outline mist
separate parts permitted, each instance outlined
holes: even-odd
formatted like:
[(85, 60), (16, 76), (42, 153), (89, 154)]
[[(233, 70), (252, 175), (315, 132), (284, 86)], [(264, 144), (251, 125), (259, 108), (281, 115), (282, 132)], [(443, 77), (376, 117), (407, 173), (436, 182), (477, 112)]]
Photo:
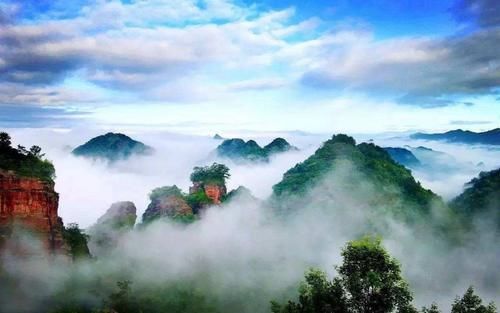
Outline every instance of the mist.
[[(477, 238), (458, 248), (449, 248), (448, 243), (420, 229), (415, 229), (400, 221), (367, 206), (368, 200), (377, 195), (377, 188), (348, 162), (336, 165), (333, 171), (315, 185), (300, 202), (286, 204), (293, 213), (287, 220), (276, 218), (267, 203), (244, 198), (236, 198), (218, 207), (209, 207), (199, 221), (186, 226), (166, 221), (157, 221), (145, 228), (126, 233), (108, 255), (72, 264), (64, 261), (20, 260), (13, 256), (6, 256), (6, 271), (21, 281), (17, 297), (2, 300), (7, 310), (34, 311), (39, 305), (71, 284), (75, 288), (78, 300), (93, 303), (101, 301), (99, 296), (85, 291), (102, 279), (107, 289), (112, 290), (116, 281), (128, 279), (133, 282), (132, 289), (136, 290), (181, 284), (207, 297), (217, 309), (227, 312), (268, 312), (270, 299), (280, 300), (295, 296), (298, 285), (308, 267), (319, 267), (334, 276), (334, 265), (341, 263), (340, 251), (346, 242), (367, 233), (376, 233), (382, 236), (384, 244), (392, 255), (398, 259), (414, 293), (417, 307), (437, 302), (445, 313), (456, 295), (462, 295), (469, 285), (474, 285), (484, 300), (500, 300), (500, 250), (492, 226), (485, 220), (476, 220), (480, 231)], [(137, 157), (110, 165), (71, 156), (69, 142), (73, 148), (99, 133), (95, 131), (60, 132), (38, 130), (35, 143), (32, 129), (11, 131), (15, 143), (41, 145), (57, 170), (56, 191), (60, 193), (59, 213), (65, 222), (77, 222), (83, 227), (91, 226), (114, 201), (131, 200), (137, 205), (139, 219), (148, 202), (148, 193), (155, 187), (175, 184), (186, 191), (189, 185), (189, 175), (193, 167), (211, 163), (216, 160), (211, 153), (220, 142), (208, 136), (192, 136), (168, 133), (127, 133), (132, 137), (154, 147), (156, 151), (153, 156)], [(301, 150), (272, 157), (269, 163), (245, 164), (222, 160), (232, 170), (228, 190), (244, 185), (259, 199), (266, 199), (285, 171), (312, 154), (324, 139), (322, 135), (293, 137), (284, 138)], [(380, 139), (381, 146), (422, 145), (450, 154), (461, 164), (485, 163), (485, 169), (499, 165), (499, 151), (477, 150), (463, 146), (397, 140)], [(424, 172), (413, 172), (426, 188), (436, 187), (435, 193), (450, 197), (461, 192), (463, 184), (480, 171), (471, 167), (458, 166), (449, 180), (438, 182), (444, 175), (431, 178)], [(363, 182), (356, 192), (345, 190), (340, 182), (348, 178)], [(269, 142), (271, 138), (264, 136), (256, 139), (261, 144)], [(436, 220), (441, 212), (435, 212)]]

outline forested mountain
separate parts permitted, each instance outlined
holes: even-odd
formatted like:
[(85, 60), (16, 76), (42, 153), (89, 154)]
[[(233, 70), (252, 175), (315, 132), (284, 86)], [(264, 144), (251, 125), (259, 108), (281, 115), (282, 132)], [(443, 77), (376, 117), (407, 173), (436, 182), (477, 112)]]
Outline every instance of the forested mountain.
[(123, 134), (108, 132), (110, 133), (93, 138), (84, 144), (74, 149), (72, 153), (77, 156), (81, 156), (91, 158), (96, 158), (105, 159), (111, 161), (126, 159), (133, 155), (146, 155), (153, 152), (153, 148), (150, 147)]
[[(315, 153), (303, 162), (296, 165), (285, 173), (281, 182), (273, 186), (273, 199), (274, 203), (284, 201), (288, 198), (300, 198), (322, 181), (325, 185), (331, 184), (342, 190), (342, 193), (354, 197), (365, 197), (370, 204), (375, 207), (382, 207), (395, 213), (406, 217), (416, 214), (428, 213), (433, 203), (442, 204), (441, 199), (431, 191), (424, 188), (413, 177), (408, 169), (394, 161), (386, 150), (371, 143), (365, 143), (357, 144), (353, 138), (339, 133), (323, 144)], [(342, 171), (349, 167), (353, 167), (340, 178), (336, 178), (334, 182), (328, 180), (330, 174)], [(361, 194), (361, 190), (365, 190), (366, 182), (370, 182), (374, 189), (371, 195)]]
[(392, 159), (398, 163), (409, 168), (417, 167), (417, 166), (421, 165), (420, 161), (417, 158), (410, 150), (404, 148), (394, 147), (385, 147), (384, 150), (388, 152)]
[(458, 196), (450, 202), (450, 206), (459, 214), (463, 216), (466, 221), (470, 221), (475, 218), (484, 218), (491, 221), (495, 221), (500, 231), (500, 169), (487, 172), (481, 172), (478, 177), (473, 179), (466, 184), (466, 188), (463, 193)]
[(274, 154), (285, 152), (292, 150), (297, 150), (297, 148), (291, 145), (283, 138), (277, 138), (267, 145), (263, 147), (259, 146), (254, 140), (249, 140), (245, 142), (243, 139), (237, 138), (224, 140), (217, 148), (216, 151), (218, 156), (241, 161), (263, 161), (265, 162), (269, 161), (269, 157)]

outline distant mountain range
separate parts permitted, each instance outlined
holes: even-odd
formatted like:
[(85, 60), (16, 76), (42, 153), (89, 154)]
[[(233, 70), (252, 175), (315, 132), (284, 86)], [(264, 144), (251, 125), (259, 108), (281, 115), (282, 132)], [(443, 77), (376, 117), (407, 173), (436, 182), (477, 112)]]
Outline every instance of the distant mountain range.
[(482, 132), (475, 132), (459, 129), (450, 131), (443, 133), (416, 133), (411, 135), (410, 138), (414, 139), (435, 140), (451, 142), (456, 143), (477, 144), (500, 145), (500, 128), (496, 128), (488, 131)]
[(135, 155), (147, 155), (152, 153), (154, 149), (121, 133), (116, 133), (108, 132), (110, 133), (93, 138), (84, 144), (79, 146), (72, 151), (73, 155), (91, 158), (105, 159), (111, 161), (123, 160)]
[(267, 145), (261, 148), (254, 140), (243, 141), (245, 140), (238, 138), (224, 140), (217, 148), (216, 152), (219, 157), (229, 158), (234, 160), (245, 161), (262, 161), (267, 162), (270, 156), (274, 154), (285, 152), (292, 150), (298, 150), (297, 148), (291, 145), (283, 138), (277, 138)]

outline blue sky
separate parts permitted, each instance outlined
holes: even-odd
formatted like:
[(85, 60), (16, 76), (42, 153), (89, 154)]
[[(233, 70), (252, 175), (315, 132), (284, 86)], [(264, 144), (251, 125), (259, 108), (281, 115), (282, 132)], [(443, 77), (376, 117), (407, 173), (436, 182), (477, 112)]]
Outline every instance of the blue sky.
[(500, 126), (500, 13), (499, 5), (492, 0), (416, 1), (366, 1), (357, 0), (327, 1), (169, 0), (129, 1), (24, 1), (0, 0), (0, 127), (78, 127), (96, 125), (108, 128), (128, 126), (161, 127), (183, 132), (211, 133), (241, 129), (258, 131), (371, 132), (423, 130), (442, 130), (452, 128), (486, 129)]

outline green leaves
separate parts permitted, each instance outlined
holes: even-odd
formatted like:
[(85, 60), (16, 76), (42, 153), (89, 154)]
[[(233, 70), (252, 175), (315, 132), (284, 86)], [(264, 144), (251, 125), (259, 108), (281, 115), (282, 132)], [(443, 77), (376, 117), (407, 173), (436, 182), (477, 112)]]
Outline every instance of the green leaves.
[(12, 147), (10, 137), (7, 133), (0, 133), (0, 169), (14, 171), (18, 175), (24, 177), (31, 177), (40, 179), (40, 180), (52, 183), (55, 176), (55, 169), (53, 165), (50, 161), (43, 159), (44, 155), (39, 146), (33, 146), (28, 150), (24, 147), (19, 145), (17, 149)]
[(273, 302), (271, 308), (274, 313), (307, 313), (311, 312), (364, 313), (417, 312), (411, 304), (412, 296), (407, 284), (401, 275), (399, 263), (389, 255), (381, 245), (380, 238), (366, 237), (356, 241), (349, 242), (342, 251), (343, 263), (338, 269), (339, 276), (329, 281), (325, 273), (316, 269), (312, 269), (306, 274), (304, 283), (300, 285), (298, 302), (289, 301), (286, 305), (281, 306)]
[(493, 302), (490, 303), (486, 306), (482, 304), (482, 299), (478, 296), (474, 294), (474, 290), (471, 285), (467, 290), (462, 298), (457, 297), (452, 305), (451, 313), (497, 313), (496, 308)]
[(200, 167), (194, 167), (193, 172), (190, 177), (191, 181), (195, 183), (210, 184), (225, 185), (225, 181), (230, 177), (229, 169), (225, 164), (214, 163), (210, 166)]

